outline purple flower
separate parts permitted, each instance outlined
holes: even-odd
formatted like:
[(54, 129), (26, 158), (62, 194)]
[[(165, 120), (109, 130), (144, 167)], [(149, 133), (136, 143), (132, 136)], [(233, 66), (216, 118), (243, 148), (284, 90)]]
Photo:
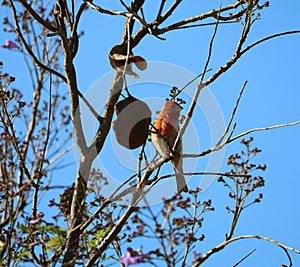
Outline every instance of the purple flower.
[(147, 254), (143, 254), (139, 253), (139, 254), (136, 252), (132, 250), (134, 249), (128, 248), (125, 254), (121, 257), (120, 262), (123, 264), (128, 265), (132, 265), (140, 263), (144, 261), (144, 258), (148, 256)]
[(16, 48), (20, 48), (19, 47), (16, 43), (12, 41), (7, 39), (4, 45), (1, 45), (2, 48), (12, 49)]

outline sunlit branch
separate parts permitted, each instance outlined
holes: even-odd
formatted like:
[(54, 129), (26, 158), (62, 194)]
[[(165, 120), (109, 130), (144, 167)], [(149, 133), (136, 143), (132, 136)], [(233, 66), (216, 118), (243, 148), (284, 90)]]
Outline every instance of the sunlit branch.
[(225, 21), (232, 20), (236, 21), (235, 20), (240, 17), (246, 12), (243, 10), (240, 11), (235, 14), (228, 17), (222, 17), (217, 14), (221, 14), (223, 12), (230, 10), (235, 9), (241, 6), (242, 2), (243, 1), (237, 1), (236, 3), (222, 8), (220, 9), (213, 10), (209, 12), (196, 16), (185, 19), (181, 21), (168, 26), (158, 30), (158, 34), (163, 34), (169, 31), (178, 29), (179, 28), (191, 23), (204, 20), (208, 18), (212, 17), (219, 21), (222, 20), (227, 20)]
[(295, 34), (300, 33), (300, 30), (291, 30), (293, 31), (288, 31), (275, 34), (268, 36), (259, 40), (248, 46), (244, 49), (240, 51), (240, 53), (241, 55), (245, 53), (254, 47), (258, 46), (257, 45), (269, 40), (286, 35), (291, 35)]
[(300, 251), (293, 248), (285, 245), (275, 240), (268, 237), (257, 235), (243, 235), (245, 236), (241, 236), (235, 237), (225, 241), (219, 245), (217, 246), (216, 246), (201, 257), (197, 262), (192, 265), (192, 267), (196, 267), (199, 266), (211, 256), (216, 253), (223, 249), (229, 244), (239, 240), (248, 239), (257, 239), (264, 240), (268, 242), (272, 243), (284, 250), (285, 254), (287, 250), (290, 251), (300, 254)]
[(297, 121), (289, 123), (274, 125), (272, 126), (256, 128), (248, 130), (233, 137), (229, 137), (221, 143), (220, 144), (208, 149), (203, 151), (204, 152), (193, 154), (183, 154), (182, 157), (185, 158), (195, 158), (204, 156), (211, 153), (219, 150), (223, 148), (226, 144), (230, 143), (235, 140), (245, 136), (253, 132), (262, 131), (266, 131), (280, 128), (285, 127), (294, 126), (298, 124), (300, 124), (300, 121)]
[(253, 132), (262, 131), (266, 131), (281, 128), (285, 127), (294, 126), (298, 124), (300, 124), (300, 120), (298, 121), (297, 121), (289, 123), (275, 125), (267, 127), (263, 127), (251, 129), (246, 131), (231, 138), (226, 142), (229, 143), (233, 141), (249, 134)]

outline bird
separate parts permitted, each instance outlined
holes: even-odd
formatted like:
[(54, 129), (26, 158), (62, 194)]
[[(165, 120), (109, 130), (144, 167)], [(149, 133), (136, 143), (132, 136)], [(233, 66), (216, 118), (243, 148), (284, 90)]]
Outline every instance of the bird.
[[(171, 153), (179, 131), (179, 118), (182, 108), (179, 104), (174, 101), (166, 101), (153, 124), (153, 125), (150, 131), (151, 139), (152, 144), (153, 144), (158, 152), (162, 157), (167, 156)], [(188, 188), (183, 174), (183, 166), (181, 154), (182, 154), (182, 142), (180, 139), (176, 147), (171, 160), (175, 173), (178, 193), (184, 192), (188, 192)]]

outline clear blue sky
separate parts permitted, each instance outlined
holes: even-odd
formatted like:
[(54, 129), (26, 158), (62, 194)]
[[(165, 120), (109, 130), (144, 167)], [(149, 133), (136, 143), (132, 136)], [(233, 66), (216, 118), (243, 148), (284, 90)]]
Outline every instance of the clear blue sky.
[[(249, 81), (242, 99), (235, 119), (237, 123), (236, 134), (252, 128), (268, 126), (300, 120), (299, 102), (300, 98), (299, 52), (300, 34), (274, 39), (258, 46), (243, 56), (237, 64), (207, 89), (215, 98), (226, 123), (229, 118), (237, 96), (245, 80)], [(254, 145), (262, 149), (262, 153), (257, 157), (256, 162), (268, 164), (264, 176), (267, 184), (261, 191), (264, 195), (263, 202), (246, 210), (237, 227), (236, 235), (257, 234), (270, 237), (289, 246), (300, 249), (300, 218), (298, 208), (300, 201), (299, 139), (300, 133), (300, 125), (294, 127), (278, 129), (266, 132), (253, 133)], [(75, 60), (80, 90), (85, 93), (101, 77), (112, 71), (106, 56), (111, 47), (120, 41), (123, 28), (124, 18), (100, 15), (90, 9), (83, 17), (80, 27), (85, 33), (80, 42), (79, 54)], [(174, 64), (194, 74), (200, 74), (207, 55), (209, 40), (214, 28), (204, 28), (200, 27), (168, 33), (164, 36), (168, 40), (162, 41), (148, 35), (134, 51), (149, 61), (158, 61)], [(256, 247), (256, 252), (239, 266), (277, 266), (288, 263), (284, 253), (273, 245), (262, 241), (253, 241), (245, 240), (229, 246), (208, 261), (204, 266), (231, 266)], [(286, 1), (270, 1), (270, 7), (263, 10), (260, 20), (255, 23), (249, 37), (247, 44), (271, 34), (300, 28), (299, 12), (300, 2), (293, 0)], [(213, 183), (201, 196), (203, 200), (212, 198), (216, 211), (206, 217), (204, 227), (206, 238), (198, 249), (203, 253), (224, 240), (224, 236), (229, 227), (230, 217), (224, 209), (228, 202), (227, 192), (220, 183)], [(215, 42), (210, 66), (215, 70), (225, 63), (231, 56), (240, 26), (241, 25), (222, 25), (219, 29)], [(24, 77), (18, 63), (22, 59), (15, 53), (1, 49), (0, 58), (5, 64), (5, 70), (17, 76), (17, 85), (26, 90), (22, 85)], [(184, 2), (179, 10), (174, 13), (174, 21), (208, 10), (204, 2), (188, 0)], [(136, 96), (143, 98), (167, 97), (169, 87), (163, 86), (158, 89), (143, 84), (147, 90), (133, 85), (133, 91)], [(206, 123), (202, 116), (198, 119), (204, 121), (203, 130), (199, 125), (200, 147), (205, 148), (211, 145), (206, 137), (201, 137), (201, 131), (207, 135), (211, 121)], [(123, 171), (124, 167), (116, 170), (105, 161), (115, 160), (116, 156), (112, 154), (112, 158), (100, 158), (108, 172)], [(229, 154), (239, 151), (242, 147), (238, 141), (227, 146), (225, 160)], [(106, 88), (99, 88), (99, 107), (103, 106)], [(300, 255), (291, 253), (295, 266), (300, 265)], [(110, 5), (108, 1), (102, 1), (103, 7), (121, 9), (119, 5)], [(178, 76), (169, 81), (169, 85), (179, 85)], [(2, 33), (0, 39), (1, 44), (10, 36)], [(111, 152), (111, 143), (107, 143), (104, 151)], [(210, 1), (218, 7), (220, 1)], [(226, 170), (226, 159), (221, 170)], [(200, 161), (198, 170), (203, 171), (202, 166)], [(231, 1), (223, 1), (223, 6)], [(153, 9), (148, 3), (149, 12)], [(145, 14), (150, 16), (145, 7)]]

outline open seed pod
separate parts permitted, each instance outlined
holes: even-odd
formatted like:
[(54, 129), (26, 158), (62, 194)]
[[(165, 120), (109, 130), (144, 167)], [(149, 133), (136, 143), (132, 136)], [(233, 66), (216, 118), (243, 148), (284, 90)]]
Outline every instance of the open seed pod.
[[(109, 53), (109, 60), (111, 65), (115, 70), (120, 71), (124, 71), (124, 68), (127, 56), (127, 45), (126, 43), (121, 45), (117, 45), (112, 48)], [(145, 59), (143, 57), (134, 55), (133, 54), (132, 50), (130, 50), (128, 57), (128, 59), (125, 73), (134, 76), (137, 80), (140, 76), (132, 70), (132, 64), (135, 64), (137, 68), (141, 70), (145, 70), (147, 67), (147, 63)]]
[(115, 133), (116, 138), (119, 144), (129, 149), (134, 149), (138, 147), (143, 145), (146, 141), (148, 136), (149, 127), (151, 120), (151, 111), (146, 103), (142, 101), (131, 96), (130, 96), (120, 101), (115, 105), (115, 110), (117, 115), (117, 119), (113, 123), (113, 129)]

